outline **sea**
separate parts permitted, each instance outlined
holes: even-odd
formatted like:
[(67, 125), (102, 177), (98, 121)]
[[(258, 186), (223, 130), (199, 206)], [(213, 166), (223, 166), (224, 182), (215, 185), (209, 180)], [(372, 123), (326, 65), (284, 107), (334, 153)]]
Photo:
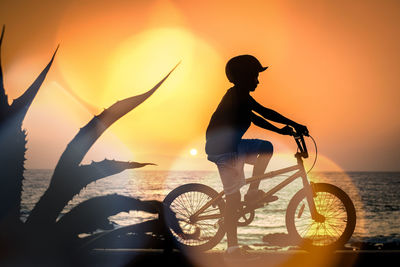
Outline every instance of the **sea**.
[[(350, 196), (356, 208), (357, 218), (357, 225), (349, 243), (365, 242), (376, 243), (400, 243), (400, 172), (310, 172), (309, 181), (331, 183), (341, 188)], [(79, 203), (93, 197), (116, 193), (137, 198), (143, 200), (157, 200), (162, 201), (174, 188), (187, 183), (201, 183), (209, 186), (219, 192), (223, 189), (217, 172), (211, 171), (161, 171), (127, 170), (121, 173), (104, 178), (90, 184), (71, 200), (63, 210), (61, 216), (66, 213)], [(239, 242), (250, 247), (263, 247), (263, 237), (267, 235), (287, 233), (285, 222), (285, 214), (288, 203), (293, 196), (302, 186), (301, 180), (297, 179), (276, 194), (280, 199), (257, 210), (254, 221), (249, 225), (238, 229)], [(27, 169), (25, 173), (25, 179), (23, 183), (22, 206), (22, 220), (26, 219), (32, 209), (49, 185), (53, 170), (39, 169)], [(123, 212), (109, 218), (118, 227), (134, 224), (155, 218), (155, 215), (137, 211)], [(260, 188), (266, 190), (284, 180), (286, 175), (262, 181)], [(226, 249), (226, 237), (214, 249), (219, 250)], [(241, 190), (244, 194), (247, 189), (245, 185)], [(247, 172), (245, 176), (251, 176)]]

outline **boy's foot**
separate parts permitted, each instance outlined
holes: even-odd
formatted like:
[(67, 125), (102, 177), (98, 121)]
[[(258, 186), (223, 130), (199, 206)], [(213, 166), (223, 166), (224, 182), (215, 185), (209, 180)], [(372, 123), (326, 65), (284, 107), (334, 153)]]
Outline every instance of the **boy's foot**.
[(239, 259), (248, 260), (254, 260), (259, 259), (259, 256), (255, 255), (253, 255), (243, 248), (241, 247), (237, 247), (233, 249), (229, 249), (226, 251), (224, 256), (225, 260), (235, 260)]
[(262, 190), (256, 190), (258, 191), (248, 192), (244, 197), (244, 201), (248, 203), (250, 205), (259, 201), (263, 199), (263, 203), (267, 203), (272, 202), (278, 200), (278, 197), (276, 196), (270, 196), (266, 197), (266, 193)]

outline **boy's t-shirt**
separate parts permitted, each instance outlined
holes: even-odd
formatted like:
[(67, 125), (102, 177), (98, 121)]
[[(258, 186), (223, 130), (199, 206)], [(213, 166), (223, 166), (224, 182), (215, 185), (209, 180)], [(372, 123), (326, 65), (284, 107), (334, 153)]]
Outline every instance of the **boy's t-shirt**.
[(214, 155), (237, 152), (237, 147), (242, 137), (250, 126), (251, 122), (252, 111), (256, 101), (252, 98), (248, 92), (239, 89), (235, 87), (231, 87), (223, 97), (217, 108), (213, 114), (209, 123), (206, 133), (206, 145), (205, 150), (208, 155)]

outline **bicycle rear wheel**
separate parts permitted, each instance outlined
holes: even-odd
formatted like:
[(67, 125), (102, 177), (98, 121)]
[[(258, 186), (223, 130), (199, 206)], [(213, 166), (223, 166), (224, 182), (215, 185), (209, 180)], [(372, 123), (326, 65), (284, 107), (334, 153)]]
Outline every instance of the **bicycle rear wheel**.
[(220, 242), (225, 233), (222, 226), (222, 218), (225, 203), (222, 199), (202, 212), (199, 216), (205, 216), (214, 215), (213, 218), (195, 221), (190, 217), (194, 214), (209, 201), (217, 196), (219, 194), (213, 189), (205, 185), (193, 183), (183, 185), (176, 188), (169, 193), (164, 200), (164, 205), (170, 208), (176, 215), (179, 224), (184, 234), (179, 234), (174, 231), (172, 226), (169, 226), (169, 230), (182, 247), (186, 249), (195, 249), (199, 251), (204, 251), (212, 248)]
[(301, 190), (295, 194), (289, 203), (286, 214), (286, 224), (289, 235), (295, 238), (300, 245), (309, 250), (322, 249), (336, 249), (342, 247), (350, 238), (354, 231), (356, 223), (356, 211), (353, 203), (347, 194), (342, 190), (334, 185), (323, 183), (317, 183), (312, 185), (315, 205), (318, 213), (322, 215), (323, 219), (319, 222), (312, 219), (306, 196), (305, 191)]

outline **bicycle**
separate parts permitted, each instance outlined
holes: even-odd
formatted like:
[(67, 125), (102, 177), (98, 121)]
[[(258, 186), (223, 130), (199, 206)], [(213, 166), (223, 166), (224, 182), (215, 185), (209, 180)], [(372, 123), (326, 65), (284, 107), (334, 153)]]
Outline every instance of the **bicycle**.
[[(244, 202), (238, 213), (238, 226), (247, 226), (254, 220), (255, 210), (264, 206), (265, 200), (298, 178), (302, 178), (303, 188), (294, 194), (287, 207), (285, 221), (288, 233), (295, 241), (307, 250), (324, 249), (335, 249), (343, 246), (350, 238), (354, 231), (356, 223), (356, 213), (354, 205), (349, 196), (340, 188), (331, 184), (309, 182), (302, 158), (308, 158), (308, 152), (303, 135), (293, 134), (299, 150), (294, 156), (298, 160), (296, 165), (269, 172), (259, 176), (250, 177), (246, 179), (246, 184), (259, 180), (270, 179), (286, 173), (296, 171), (286, 179), (266, 192), (266, 196), (250, 206)], [(177, 187), (166, 196), (163, 203), (175, 213), (182, 232), (175, 232), (173, 226), (169, 227), (170, 232), (175, 238), (183, 249), (196, 249), (201, 252), (212, 248), (220, 242), (225, 234), (223, 219), (225, 204), (223, 191), (219, 193), (207, 185), (195, 183), (191, 183)]]

